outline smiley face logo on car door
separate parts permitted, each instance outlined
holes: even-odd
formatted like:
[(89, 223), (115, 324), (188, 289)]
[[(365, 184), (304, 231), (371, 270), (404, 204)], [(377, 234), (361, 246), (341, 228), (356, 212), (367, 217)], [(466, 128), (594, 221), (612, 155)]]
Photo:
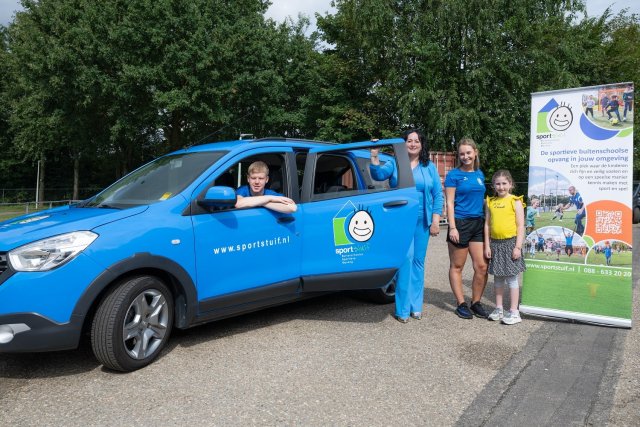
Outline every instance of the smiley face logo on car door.
[(371, 238), (374, 232), (374, 222), (370, 213), (361, 207), (353, 214), (348, 225), (348, 231), (352, 239), (358, 242), (366, 242)]

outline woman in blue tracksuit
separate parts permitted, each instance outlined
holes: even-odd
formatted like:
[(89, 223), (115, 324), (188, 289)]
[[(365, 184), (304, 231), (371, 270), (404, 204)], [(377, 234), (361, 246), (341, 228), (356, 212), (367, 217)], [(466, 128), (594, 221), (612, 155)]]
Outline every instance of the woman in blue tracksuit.
[[(409, 317), (421, 320), (424, 295), (424, 265), (429, 237), (438, 235), (440, 228), (439, 224), (443, 208), (444, 199), (441, 181), (435, 166), (429, 159), (429, 151), (427, 141), (423, 134), (417, 130), (409, 130), (402, 135), (405, 140), (416, 188), (421, 195), (420, 200), (420, 206), (412, 244), (407, 255), (407, 259), (399, 271), (396, 282), (395, 299), (396, 304), (395, 315), (396, 319), (402, 323), (407, 323)], [(388, 179), (393, 188), (397, 183), (397, 172), (395, 162), (389, 161), (381, 165), (379, 159), (379, 153), (377, 149), (372, 149), (370, 171), (373, 179), (379, 181)]]

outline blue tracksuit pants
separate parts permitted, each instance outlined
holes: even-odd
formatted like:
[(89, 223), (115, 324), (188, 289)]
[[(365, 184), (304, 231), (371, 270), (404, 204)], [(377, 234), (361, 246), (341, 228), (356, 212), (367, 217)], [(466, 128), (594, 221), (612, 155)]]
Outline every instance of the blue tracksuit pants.
[(402, 318), (408, 318), (411, 313), (421, 313), (424, 299), (424, 270), (425, 260), (429, 238), (429, 229), (424, 227), (422, 216), (419, 216), (415, 227), (413, 241), (407, 255), (407, 258), (398, 272), (395, 294), (395, 305), (396, 303), (395, 316)]

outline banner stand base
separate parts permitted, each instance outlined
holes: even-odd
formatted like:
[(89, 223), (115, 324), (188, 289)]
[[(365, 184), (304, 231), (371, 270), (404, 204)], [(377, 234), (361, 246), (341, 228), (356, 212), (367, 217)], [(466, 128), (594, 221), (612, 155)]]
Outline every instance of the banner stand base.
[(520, 305), (519, 310), (525, 314), (558, 319), (571, 320), (602, 326), (625, 328), (630, 329), (632, 326), (632, 320), (630, 319), (619, 318), (582, 313), (572, 312), (568, 311), (522, 305)]

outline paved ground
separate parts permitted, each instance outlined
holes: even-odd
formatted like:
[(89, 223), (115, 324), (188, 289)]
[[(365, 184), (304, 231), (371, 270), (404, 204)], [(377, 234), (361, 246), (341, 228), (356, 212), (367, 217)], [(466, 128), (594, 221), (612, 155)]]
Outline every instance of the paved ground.
[[(319, 425), (616, 425), (637, 425), (640, 412), (640, 391), (638, 357), (640, 353), (638, 276), (635, 277), (634, 330), (625, 330), (527, 317), (520, 325), (506, 326), (487, 321), (458, 319), (452, 312), (453, 300), (448, 286), (446, 245), (442, 236), (429, 244), (425, 319), (401, 325), (390, 316), (392, 307), (372, 305), (348, 295), (338, 294), (263, 311), (176, 333), (161, 358), (145, 369), (129, 374), (112, 373), (98, 366), (87, 347), (68, 352), (24, 355), (0, 355), (0, 425), (42, 426), (127, 425)], [(492, 306), (493, 295), (489, 288), (484, 298)], [(634, 226), (634, 241), (639, 242), (640, 227)], [(634, 253), (634, 265), (640, 265), (637, 249)], [(470, 271), (465, 271), (468, 295)]]

